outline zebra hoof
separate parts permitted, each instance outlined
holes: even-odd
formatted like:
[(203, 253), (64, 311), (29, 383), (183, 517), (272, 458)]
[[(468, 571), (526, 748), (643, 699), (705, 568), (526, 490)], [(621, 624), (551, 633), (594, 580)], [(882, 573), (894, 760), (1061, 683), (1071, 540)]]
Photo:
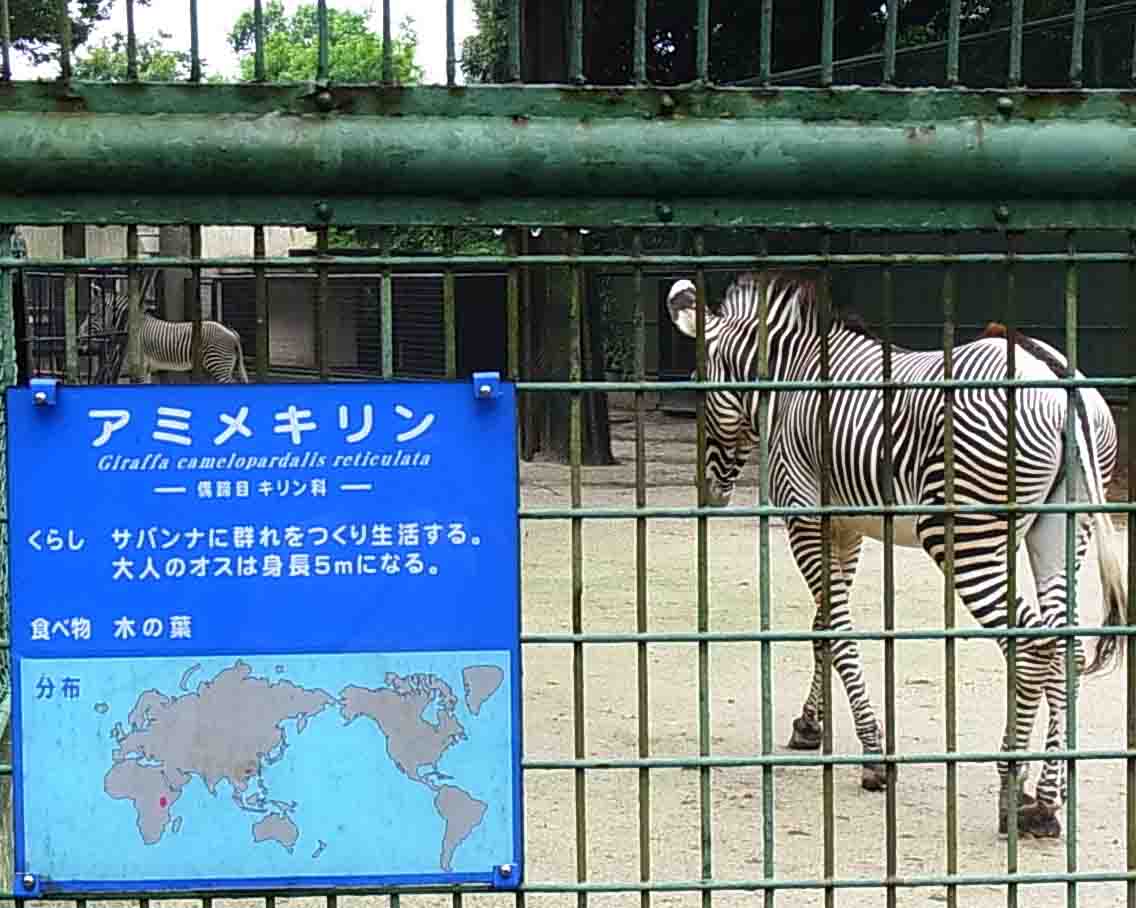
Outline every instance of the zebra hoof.
[[(1019, 833), (1024, 833), (1024, 815), (1026, 810), (1036, 807), (1037, 802), (1034, 796), (1022, 790), (1018, 795), (1018, 801)], [(999, 799), (999, 822), (998, 831), (1000, 835), (1008, 835), (1008, 813), (1007, 796), (1004, 790)]]
[(885, 789), (887, 779), (886, 766), (883, 764), (863, 764), (862, 769), (861, 785), (863, 789), (870, 791), (881, 791)]
[(793, 732), (788, 744), (789, 749), (802, 750), (815, 750), (821, 747), (822, 727), (819, 721), (802, 716), (793, 720)]
[(1060, 838), (1062, 834), (1062, 828), (1055, 811), (1031, 799), (1031, 803), (1018, 811), (1018, 823), (1019, 835), (1037, 839)]

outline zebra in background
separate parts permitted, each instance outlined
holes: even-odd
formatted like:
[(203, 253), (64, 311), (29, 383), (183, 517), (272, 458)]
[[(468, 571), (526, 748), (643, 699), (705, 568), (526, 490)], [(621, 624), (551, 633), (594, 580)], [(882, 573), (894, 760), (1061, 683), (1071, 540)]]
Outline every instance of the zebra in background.
[[(820, 392), (813, 390), (772, 392), (766, 426), (759, 425), (757, 392), (717, 390), (706, 395), (706, 498), (709, 506), (727, 506), (742, 467), (762, 431), (768, 432), (770, 495), (775, 507), (816, 508), (820, 502), (822, 451)], [(815, 274), (774, 272), (761, 277), (744, 273), (728, 288), (717, 311), (705, 308), (706, 376), (711, 382), (757, 381), (761, 283), (765, 283), (769, 379), (813, 382), (820, 379), (820, 311)], [(1115, 429), (1091, 431), (1085, 404), (1100, 414), (1092, 396), (1080, 391), (1073, 463), (1063, 461), (1067, 390), (1022, 387), (1016, 391), (1016, 493), (1018, 504), (1063, 503), (1068, 478), (1097, 506), (1116, 456), (1108, 441)], [(882, 506), (885, 502), (882, 389), (830, 390), (831, 466), (829, 485), (832, 505)], [(1009, 500), (1006, 388), (954, 390), (954, 496), (957, 504), (1004, 504)], [(894, 500), (898, 504), (945, 505), (944, 389), (898, 388), (892, 394)], [(785, 520), (793, 556), (818, 605), (813, 628), (824, 629), (821, 606), (824, 573), (830, 577), (830, 630), (850, 630), (849, 597), (864, 535), (883, 540), (882, 516), (835, 516), (830, 519), (830, 562), (823, 565), (820, 516), (792, 515)], [(956, 590), (976, 620), (987, 629), (1007, 626), (1007, 514), (955, 514), (953, 559)], [(1065, 646), (1053, 638), (1017, 638), (1017, 724), (1004, 730), (1002, 750), (1026, 750), (1040, 701), (1045, 696), (1050, 713), (1046, 750), (1062, 748), (1065, 728)], [(1024, 538), (1039, 594), (1038, 604), (1017, 598), (1017, 626), (1053, 629), (1067, 625), (1064, 538), (1066, 514), (1019, 514), (1014, 554)], [(883, 344), (854, 323), (833, 313), (827, 332), (831, 381), (880, 381), (883, 377)], [(1039, 837), (1061, 836), (1057, 813), (1065, 799), (1065, 763), (1047, 759), (1032, 796), (1024, 792), (1025, 773), (1017, 772), (1019, 831)], [(882, 753), (882, 729), (866, 690), (858, 646), (854, 640), (831, 641), (832, 661), (844, 687), (865, 756)], [(1078, 565), (1094, 532), (1104, 601), (1103, 627), (1121, 625), (1126, 593), (1108, 516), (1079, 514)], [(1006, 377), (1007, 343), (1003, 337), (988, 336), (954, 348), (953, 378), (994, 381)], [(945, 555), (944, 515), (893, 518), (895, 545), (923, 548), (943, 570)], [(790, 748), (815, 749), (821, 745), (820, 661), (828, 641), (814, 642), (814, 679), (800, 715), (794, 721)], [(892, 380), (903, 384), (944, 378), (942, 351), (910, 351), (892, 346)], [(694, 283), (680, 279), (668, 293), (668, 312), (679, 331), (696, 339)], [(1015, 378), (1053, 379), (1055, 366), (1020, 336)], [(1118, 637), (1102, 634), (1084, 674), (1097, 673), (1119, 657)], [(1010, 781), (1007, 761), (999, 761), (999, 828), (1005, 830)], [(886, 784), (883, 764), (865, 761), (861, 786), (876, 791)], [(997, 641), (1007, 658), (1007, 637)]]
[[(140, 329), (144, 381), (149, 382), (153, 370), (184, 372), (192, 371), (192, 341), (193, 325), (191, 321), (168, 322), (145, 310)], [(202, 368), (218, 383), (248, 382), (240, 337), (236, 331), (214, 320), (201, 320)], [(89, 344), (93, 336), (127, 330), (129, 297), (126, 293), (115, 295), (108, 306), (101, 288), (92, 284), (90, 309), (79, 330), (80, 344)], [(104, 319), (108, 307), (110, 311), (110, 327), (105, 326)]]

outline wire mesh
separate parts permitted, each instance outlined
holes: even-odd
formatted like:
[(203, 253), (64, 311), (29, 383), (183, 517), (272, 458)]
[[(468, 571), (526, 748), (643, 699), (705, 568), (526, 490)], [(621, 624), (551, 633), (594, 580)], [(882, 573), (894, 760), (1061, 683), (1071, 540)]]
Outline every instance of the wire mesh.
[[(63, 290), (25, 311), (32, 372), (84, 383), (98, 374), (97, 352), (80, 330), (90, 276), (116, 272), (128, 300), (128, 381), (143, 381), (146, 365), (138, 339), (152, 280), (163, 269), (188, 269), (193, 381), (204, 379), (202, 290), (217, 287), (215, 318), (239, 331), (257, 382), (461, 378), (490, 367), (517, 381), (524, 489), (526, 630), (528, 740), (524, 766), (533, 834), (526, 883), (515, 897), (452, 892), (450, 902), (574, 897), (580, 907), (620, 893), (641, 904), (732, 904), (759, 891), (767, 907), (816, 889), (826, 905), (853, 904), (859, 890), (882, 890), (889, 906), (938, 887), (949, 906), (966, 900), (960, 889), (998, 886), (1008, 904), (1038, 904), (1039, 886), (1057, 885), (1066, 904), (1091, 904), (1108, 883), (1136, 906), (1136, 703), (1131, 500), (1115, 479), (1108, 504), (1016, 501), (1021, 395), (1042, 387), (1065, 401), (1064, 463), (1076, 457), (1074, 397), (1093, 386), (1130, 409), (1136, 389), (1132, 327), (1120, 315), (1136, 284), (1136, 239), (1129, 212), (1106, 218), (1058, 198), (1036, 202), (1034, 223), (986, 198), (977, 202), (995, 239), (936, 215), (934, 199), (912, 209), (921, 229), (868, 234), (867, 199), (846, 200), (839, 226), (824, 218), (827, 201), (812, 199), (822, 230), (807, 233), (795, 204), (774, 235), (757, 204), (738, 203), (741, 215), (681, 213), (678, 243), (668, 250), (666, 192), (626, 231), (527, 196), (517, 173), (517, 197), (503, 199), (504, 222), (470, 204), (446, 223), (424, 212), (412, 226), (387, 216), (402, 200), (381, 190), (345, 217), (341, 200), (316, 200), (301, 251), (269, 241), (288, 224), (231, 207), (225, 221), (251, 227), (245, 249), (204, 255), (210, 225), (199, 213), (226, 207), (219, 197), (167, 213), (190, 230), (190, 254), (141, 254), (138, 224), (110, 209), (99, 220), (126, 228), (120, 253), (13, 256), (0, 227), (0, 312), (11, 312), (13, 280), (47, 277)], [(1136, 3), (1056, 3), (1038, 17), (1019, 0), (982, 8), (949, 0), (928, 14), (891, 0), (864, 17), (859, 38), (830, 0), (805, 25), (790, 6), (766, 0), (733, 21), (720, 5), (701, 0), (677, 20), (642, 0), (601, 22), (593, 4), (569, 0), (550, 26), (534, 4), (496, 3), (484, 30), (501, 39), (500, 80), (639, 87), (678, 86), (668, 107), (697, 115), (708, 85), (728, 98), (751, 87), (872, 85), (1007, 88), (1012, 107), (1034, 85), (1079, 92), (1128, 85), (1135, 71), (1129, 31)], [(1082, 748), (1076, 670), (1062, 680), (1069, 713), (1057, 747), (993, 749), (994, 726), (1015, 727), (1021, 705), (1018, 658), (1040, 635), (1018, 621), (1017, 529), (1043, 515), (1062, 522), (1064, 571), (1072, 573), (1077, 514), (1126, 515), (1129, 559), (1127, 627), (1080, 627), (1078, 584), (1069, 583), (1069, 615), (1046, 633), (1071, 665), (1075, 638), (1121, 637), (1128, 661), (1124, 698), (1124, 729), (1094, 730)], [(816, 523), (821, 565), (841, 559), (838, 518), (879, 519), (883, 575), (869, 628), (830, 629), (848, 592), (840, 572), (821, 571), (815, 599), (792, 571), (786, 524)], [(1010, 785), (1006, 852), (990, 848), (992, 765), (1064, 762), (1069, 782), (1062, 862), (1035, 851), (1019, 833), (1019, 789)], [(846, 773), (870, 761), (841, 715), (847, 687), (839, 644), (878, 644), (882, 693), (882, 804), (863, 808)], [(956, 421), (977, 389), (1006, 388), (1006, 503), (965, 504), (972, 475), (956, 473)], [(1006, 523), (1006, 628), (957, 621), (954, 563), (973, 519), (995, 515)], [(756, 506), (710, 507), (706, 486), (715, 427), (709, 395), (752, 395), (756, 427)], [(819, 326), (814, 375), (786, 379), (770, 337), (767, 268), (819, 269)], [(1006, 374), (1015, 374), (1021, 336), (1043, 336), (1092, 378), (954, 380), (959, 351), (995, 318), (1006, 324)], [(849, 504), (832, 427), (849, 392), (872, 390), (882, 411), (877, 502)], [(784, 435), (770, 435), (784, 401), (815, 393), (820, 422), (816, 503), (775, 499), (772, 476)], [(915, 503), (895, 475), (915, 437), (903, 400), (935, 388), (942, 397), (942, 504)], [(707, 326), (731, 277), (748, 267), (760, 270), (753, 360), (724, 367)], [(896, 545), (897, 528), (927, 515), (942, 517), (942, 609), (935, 589), (923, 626), (904, 626), (908, 579), (920, 569)], [(880, 340), (881, 379), (833, 379), (841, 336), (828, 332), (850, 309), (866, 309)], [(814, 754), (789, 754), (777, 743), (809, 671), (782, 672), (793, 644), (819, 674), (820, 737)], [(352, 117), (336, 64), (333, 5), (317, 0), (311, 73), (325, 115)], [(695, 343), (678, 346), (664, 291), (686, 275), (695, 285)], [(628, 277), (623, 348), (599, 313), (598, 277)], [(1095, 831), (1083, 822), (1086, 789), (1112, 781), (1104, 765), (1124, 763), (1125, 808), (1096, 794), (1105, 819)], [(917, 726), (914, 665), (941, 657), (942, 702)], [(894, 380), (894, 361), (910, 347), (942, 350), (942, 378)], [(605, 440), (622, 418), (633, 427), (621, 444), (633, 475), (604, 494)], [(376, 83), (379, 93), (397, 83), (390, 0), (383, 0)], [(269, 83), (270, 53), (265, 7), (253, 2), (252, 82)], [(76, 90), (72, 16), (63, 2), (56, 14), (59, 78)], [(461, 60), (454, 0), (444, 4), (444, 86), (456, 88)], [(0, 0), (1, 81), (13, 82), (10, 57), (26, 38), (12, 35), (10, 0)], [(198, 3), (189, 0), (190, 83), (204, 82)], [(927, 803), (912, 805), (900, 765), (943, 780)], [(126, 81), (141, 81), (133, 2), (127, 1)], [(680, 457), (658, 437), (683, 433), (684, 417), (659, 417), (668, 405), (694, 419)], [(555, 35), (557, 73), (537, 59), (540, 27)], [(490, 94), (467, 89), (466, 112), (494, 115)], [(623, 41), (612, 49), (594, 36), (604, 27)], [(1005, 663), (993, 658), (992, 639), (1005, 645)], [(1062, 47), (1059, 77), (1047, 50)], [(1132, 425), (1124, 477), (1132, 475)]]

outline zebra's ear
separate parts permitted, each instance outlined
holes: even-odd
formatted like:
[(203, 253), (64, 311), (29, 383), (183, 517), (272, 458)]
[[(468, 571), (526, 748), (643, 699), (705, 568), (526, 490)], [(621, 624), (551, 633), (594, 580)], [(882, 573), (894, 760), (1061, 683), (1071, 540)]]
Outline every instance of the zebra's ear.
[(694, 283), (688, 279), (681, 279), (673, 284), (668, 294), (667, 301), (668, 311), (677, 329), (682, 333), (692, 338), (697, 338), (696, 313), (696, 289)]

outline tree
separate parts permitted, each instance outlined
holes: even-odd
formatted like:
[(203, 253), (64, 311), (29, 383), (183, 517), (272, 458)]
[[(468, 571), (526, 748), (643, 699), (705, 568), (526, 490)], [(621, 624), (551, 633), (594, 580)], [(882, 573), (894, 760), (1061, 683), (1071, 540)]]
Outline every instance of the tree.
[[(281, 0), (269, 0), (263, 11), (265, 76), (271, 82), (306, 81), (314, 78), (317, 71), (319, 36), (317, 6), (313, 2), (302, 5), (286, 17)], [(337, 82), (378, 82), (383, 76), (383, 37), (371, 30), (366, 15), (329, 8), (328, 13), (329, 48), (328, 77)], [(422, 80), (424, 70), (415, 60), (417, 41), (412, 19), (408, 18), (399, 24), (398, 37), (391, 40), (392, 74), (398, 84), (413, 84)], [(241, 80), (252, 81), (255, 75), (255, 22), (253, 10), (246, 10), (240, 14), (229, 34), (229, 44), (238, 55)], [(332, 227), (329, 231), (329, 246), (379, 246), (384, 239), (378, 229), (361, 227), (345, 229)], [(426, 227), (412, 230), (390, 231), (388, 237), (393, 253), (414, 245), (414, 240), (435, 236)]]
[[(291, 16), (285, 16), (281, 0), (269, 0), (264, 9), (264, 51), (266, 75), (269, 81), (302, 81), (314, 79), (317, 69), (318, 47), (318, 21), (316, 4), (309, 3), (299, 6)], [(339, 82), (379, 81), (382, 77), (383, 38), (369, 29), (367, 17), (360, 13), (328, 9), (329, 42), (329, 78)], [(392, 38), (393, 75), (399, 84), (411, 84), (421, 81), (423, 70), (414, 60), (417, 42), (412, 20), (408, 18), (400, 24), (398, 38)], [(241, 79), (248, 81), (254, 77), (255, 26), (253, 12), (249, 9), (239, 16), (229, 35), (229, 43), (239, 56)]]
[[(9, 0), (12, 47), (25, 55), (35, 64), (46, 62), (57, 55), (60, 42), (58, 0)], [(71, 0), (71, 47), (78, 47), (86, 42), (94, 26), (108, 18), (114, 0)]]
[[(92, 81), (118, 81), (127, 79), (127, 39), (123, 34), (116, 32), (113, 36), (89, 48), (86, 54), (77, 59), (73, 67), (73, 74), (76, 79)], [(186, 78), (190, 72), (191, 57), (188, 52), (166, 49), (161, 42), (172, 37), (169, 33), (160, 31), (158, 39), (136, 41), (138, 76), (142, 81), (172, 81)]]

